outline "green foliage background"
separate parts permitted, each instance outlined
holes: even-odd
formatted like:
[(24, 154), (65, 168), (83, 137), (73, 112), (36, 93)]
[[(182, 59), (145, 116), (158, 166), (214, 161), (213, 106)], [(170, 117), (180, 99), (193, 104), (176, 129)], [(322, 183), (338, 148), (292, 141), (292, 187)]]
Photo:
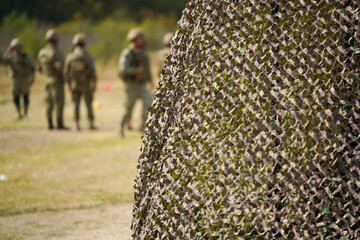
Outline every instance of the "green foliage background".
[(49, 22), (57, 24), (70, 20), (75, 16), (82, 16), (93, 21), (97, 21), (115, 14), (116, 16), (120, 12), (130, 18), (140, 20), (156, 15), (173, 13), (180, 17), (181, 13), (185, 6), (186, 0), (130, 0), (132, 1), (124, 0), (59, 0), (55, 1), (43, 0), (0, 0), (0, 21), (11, 12), (22, 13), (26, 13), (31, 18), (35, 18), (42, 22)]
[(144, 30), (147, 34), (148, 39), (147, 46), (149, 50), (156, 50), (162, 47), (162, 36), (169, 31), (175, 31), (177, 27), (177, 22), (185, 5), (186, 0), (177, 0), (170, 4), (160, 0), (154, 1), (132, 1), (128, 4), (123, 1), (104, 0), (106, 1), (86, 0), (82, 1), (78, 0), (64, 0), (57, 2), (53, 2), (37, 0), (33, 1), (31, 5), (27, 1), (13, 0), (0, 1), (0, 51), (4, 52), (12, 38), (19, 37), (24, 43), (24, 50), (34, 58), (45, 43), (44, 36), (48, 28), (56, 28), (60, 34), (60, 46), (64, 52), (71, 50), (71, 39), (75, 33), (81, 31), (86, 33), (88, 37), (88, 49), (94, 56), (98, 60), (105, 62), (112, 60), (117, 59), (122, 49), (129, 44), (126, 40), (127, 32), (134, 27), (138, 27)]

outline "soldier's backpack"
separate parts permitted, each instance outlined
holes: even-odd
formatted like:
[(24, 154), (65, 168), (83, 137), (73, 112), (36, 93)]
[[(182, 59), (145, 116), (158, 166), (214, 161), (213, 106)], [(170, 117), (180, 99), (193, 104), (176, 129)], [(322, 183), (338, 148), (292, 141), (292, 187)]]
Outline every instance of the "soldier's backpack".
[(71, 80), (73, 82), (76, 84), (85, 84), (90, 81), (90, 75), (92, 71), (93, 67), (91, 62), (87, 56), (84, 51), (74, 51), (71, 56), (68, 65), (68, 73)]

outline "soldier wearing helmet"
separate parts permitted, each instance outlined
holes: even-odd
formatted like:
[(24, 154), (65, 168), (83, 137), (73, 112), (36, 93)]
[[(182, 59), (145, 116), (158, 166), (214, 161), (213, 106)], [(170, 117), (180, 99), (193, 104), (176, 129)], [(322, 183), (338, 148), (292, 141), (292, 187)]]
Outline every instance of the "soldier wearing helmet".
[(80, 46), (85, 47), (86, 43), (86, 35), (83, 33), (77, 33), (73, 38), (72, 42), (74, 46)]
[(59, 36), (57, 32), (53, 29), (50, 29), (46, 32), (45, 39), (48, 43), (49, 42), (53, 43), (58, 42), (59, 38)]
[(152, 100), (152, 96), (151, 92), (147, 86), (148, 82), (153, 87), (151, 74), (150, 71), (149, 58), (145, 48), (146, 37), (144, 32), (138, 29), (131, 29), (129, 32), (127, 37), (130, 42), (130, 46), (122, 51), (119, 61), (119, 74), (124, 83), (125, 89), (125, 94), (123, 100), (124, 107), (121, 113), (119, 132), (120, 137), (124, 137), (124, 127), (130, 120), (135, 101), (140, 98), (143, 102), (143, 107), (142, 118), (143, 122), (141, 128), (143, 131), (148, 112), (148, 108), (151, 106)]
[(62, 130), (68, 129), (64, 126), (63, 117), (64, 105), (65, 99), (64, 82), (63, 73), (64, 59), (63, 55), (59, 49), (59, 36), (57, 32), (53, 29), (49, 29), (45, 35), (45, 39), (47, 44), (44, 48), (40, 50), (37, 61), (38, 71), (44, 74), (46, 83), (46, 112), (48, 124), (48, 129), (50, 130), (54, 129), (53, 120), (53, 112), (55, 108), (56, 115), (57, 129)]
[[(11, 86), (14, 104), (18, 113), (18, 118), (20, 119), (28, 113), (29, 100), (30, 88), (34, 81), (34, 76), (35, 68), (32, 60), (27, 54), (23, 53), (22, 49), (23, 45), (20, 39), (16, 38), (11, 41), (9, 46), (6, 52), (3, 56), (0, 53), (0, 63), (5, 64), (10, 66), (9, 71), (9, 76), (11, 80)], [(21, 106), (20, 101), (23, 97), (24, 109), (22, 114), (21, 110)]]
[(170, 51), (170, 43), (173, 36), (173, 32), (167, 32), (163, 37), (163, 49), (159, 51), (158, 56), (158, 75), (160, 78), (160, 75), (164, 66), (165, 63)]
[(95, 68), (95, 62), (88, 52), (85, 50), (86, 42), (86, 37), (84, 33), (77, 33), (74, 37), (72, 42), (74, 46), (74, 48), (71, 52), (67, 54), (65, 63), (64, 74), (70, 90), (72, 93), (72, 98), (75, 106), (74, 113), (74, 119), (76, 124), (76, 128), (79, 132), (80, 128), (80, 122), (79, 124), (80, 116), (80, 102), (81, 96), (84, 96), (88, 114), (89, 125), (89, 129), (92, 130), (97, 129), (94, 125), (94, 115), (92, 106), (93, 96), (96, 89), (96, 84), (97, 80)]
[(9, 44), (10, 49), (15, 50), (17, 49), (15, 48), (19, 48), (17, 47), (21, 48), (23, 47), (23, 43), (22, 42), (19, 38), (15, 38), (11, 40), (10, 45)]

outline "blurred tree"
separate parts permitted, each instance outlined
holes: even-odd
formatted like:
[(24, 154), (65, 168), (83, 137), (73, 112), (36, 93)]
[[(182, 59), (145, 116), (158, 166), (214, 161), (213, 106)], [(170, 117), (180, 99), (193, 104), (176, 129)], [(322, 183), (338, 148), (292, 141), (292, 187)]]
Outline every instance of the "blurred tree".
[[(183, 9), (185, 8), (186, 0), (175, 0), (171, 1), (165, 0), (131, 0), (133, 1), (127, 3), (129, 10), (133, 12), (137, 12), (138, 9), (142, 10), (146, 9), (155, 13), (159, 13), (166, 14), (170, 12), (176, 12), (177, 15), (180, 16)], [(141, 12), (140, 10), (140, 14), (136, 17), (141, 18), (144, 16), (141, 16)]]
[(134, 0), (130, 1), (120, 0), (61, 0), (57, 1), (39, 0), (34, 0), (30, 1), (26, 0), (0, 0), (0, 21), (2, 21), (4, 17), (13, 12), (20, 14), (24, 13), (31, 18), (37, 19), (41, 22), (50, 22), (56, 24), (65, 21), (73, 19), (74, 15), (80, 15), (89, 20), (98, 20), (107, 17), (120, 9), (125, 12), (128, 12), (128, 16), (131, 18), (141, 20), (152, 14), (166, 14), (174, 11), (179, 17), (187, 1), (185, 0), (174, 0), (170, 1), (164, 0)]

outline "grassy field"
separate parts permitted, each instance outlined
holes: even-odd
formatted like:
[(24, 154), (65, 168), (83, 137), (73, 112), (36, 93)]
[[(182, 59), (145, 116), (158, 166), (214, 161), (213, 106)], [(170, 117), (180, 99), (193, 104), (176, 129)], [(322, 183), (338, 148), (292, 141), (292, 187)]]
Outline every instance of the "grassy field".
[[(102, 67), (98, 73), (99, 77), (99, 83), (95, 98), (97, 105), (95, 112), (97, 131), (89, 131), (84, 102), (81, 111), (81, 120), (82, 132), (75, 132), (73, 120), (73, 108), (69, 92), (66, 92), (65, 123), (71, 129), (67, 131), (48, 131), (46, 127), (44, 82), (41, 76), (37, 75), (35, 84), (32, 89), (30, 99), (31, 103), (28, 118), (21, 120), (16, 120), (16, 113), (9, 89), (9, 82), (4, 68), (0, 68), (0, 173), (7, 176), (8, 180), (0, 182), (0, 216), (6, 216), (18, 214), (51, 210), (57, 211), (61, 210), (85, 208), (106, 203), (130, 203), (133, 198), (133, 188), (136, 171), (137, 160), (140, 153), (141, 138), (142, 132), (132, 131), (123, 139), (118, 138), (117, 127), (121, 108), (122, 84), (116, 76), (116, 65), (108, 67)], [(136, 104), (133, 122), (134, 126), (140, 126), (140, 103)], [(108, 92), (102, 87), (106, 83), (110, 83), (112, 87)]]

